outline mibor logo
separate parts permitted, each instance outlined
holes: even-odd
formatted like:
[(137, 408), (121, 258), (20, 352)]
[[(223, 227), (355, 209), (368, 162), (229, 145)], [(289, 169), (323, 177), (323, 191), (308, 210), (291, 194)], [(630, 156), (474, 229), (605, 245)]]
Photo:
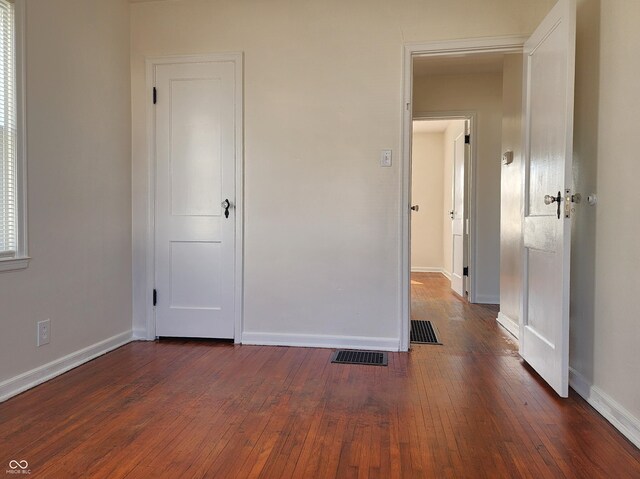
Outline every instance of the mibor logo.
[(7, 474), (31, 474), (31, 470), (27, 468), (30, 466), (27, 460), (11, 460), (8, 464), (9, 469), (5, 470)]

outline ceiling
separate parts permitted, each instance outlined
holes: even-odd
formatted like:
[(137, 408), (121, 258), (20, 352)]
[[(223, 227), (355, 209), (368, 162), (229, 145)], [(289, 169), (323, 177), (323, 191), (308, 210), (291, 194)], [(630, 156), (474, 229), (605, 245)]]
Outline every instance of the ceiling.
[(502, 72), (503, 66), (504, 54), (496, 53), (481, 53), (479, 54), (467, 54), (440, 56), (422, 56), (414, 57), (413, 64), (414, 76), (449, 75), (458, 74), (481, 73), (495, 73)]

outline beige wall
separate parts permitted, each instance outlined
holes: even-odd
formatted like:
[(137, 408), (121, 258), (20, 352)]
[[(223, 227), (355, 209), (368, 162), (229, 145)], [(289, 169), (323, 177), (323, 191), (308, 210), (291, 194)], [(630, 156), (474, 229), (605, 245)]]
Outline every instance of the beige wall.
[(476, 301), (483, 303), (499, 303), (500, 255), (500, 168), (502, 125), (502, 72), (455, 75), (440, 75), (417, 77), (414, 81), (414, 96), (413, 109), (416, 114), (423, 112), (470, 111), (477, 113), (475, 130), (476, 136), (476, 192), (475, 199), (477, 212), (476, 231)]
[(597, 192), (599, 205), (592, 207), (582, 203), (576, 210), (572, 240), (571, 366), (582, 376), (635, 416), (636, 427), (640, 427), (640, 363), (637, 346), (640, 341), (640, 321), (636, 302), (639, 292), (637, 273), (640, 269), (640, 250), (637, 245), (640, 232), (638, 173), (637, 123), (635, 119), (640, 108), (638, 81), (640, 74), (640, 56), (637, 51), (640, 40), (640, 31), (637, 27), (640, 16), (640, 2), (633, 0), (581, 0), (578, 4), (574, 157), (575, 189), (584, 195)]
[[(601, 68), (600, 53), (600, 0), (583, 0), (578, 3), (577, 17), (575, 102), (574, 119), (574, 190), (584, 195), (597, 192), (597, 173), (598, 161), (600, 74), (593, 74)], [(593, 383), (594, 376), (595, 319), (596, 249), (596, 208), (583, 203), (576, 209), (572, 224), (571, 298), (570, 345), (570, 365)]]
[(500, 229), (500, 312), (517, 327), (520, 315), (522, 288), (522, 255), (522, 175), (521, 126), (522, 104), (522, 72), (523, 64), (521, 55), (505, 55), (503, 67), (503, 108), (502, 131), (502, 152), (513, 151), (513, 163), (501, 166), (501, 206)]
[[(398, 338), (400, 327), (399, 251), (400, 247), (400, 149), (402, 81), (402, 47), (406, 42), (527, 33), (532, 31), (554, 0), (508, 0), (443, 2), (439, 0), (396, 3), (380, 0), (305, 2), (287, 0), (256, 2), (230, 0), (187, 0), (132, 3), (131, 65), (132, 69), (134, 218), (144, 217), (147, 196), (145, 107), (150, 95), (145, 87), (144, 56), (237, 51), (244, 51), (245, 137), (245, 244), (244, 331)], [(137, 222), (134, 226), (134, 289), (139, 299), (134, 305), (135, 328), (144, 328), (145, 297), (141, 292), (144, 286), (146, 226)], [(380, 149), (393, 148), (394, 167), (378, 167)], [(497, 295), (498, 274), (489, 288)], [(498, 223), (487, 226), (497, 231)]]
[(445, 185), (443, 181), (444, 159), (444, 133), (414, 133), (412, 147), (412, 204), (417, 204), (420, 208), (418, 212), (413, 212), (411, 218), (411, 270), (430, 269), (442, 269), (444, 265), (443, 260), (443, 223), (442, 216)]
[[(27, 270), (0, 273), (0, 382), (131, 329), (130, 120), (129, 25), (128, 6), (126, 0), (48, 0), (27, 2), (26, 43), (29, 252), (33, 259)], [(51, 318), (50, 345), (36, 348), (36, 321)]]

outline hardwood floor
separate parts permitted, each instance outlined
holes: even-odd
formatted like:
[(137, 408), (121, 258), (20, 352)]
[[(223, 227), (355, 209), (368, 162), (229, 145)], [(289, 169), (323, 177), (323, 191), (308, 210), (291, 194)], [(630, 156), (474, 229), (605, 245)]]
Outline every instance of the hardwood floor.
[(388, 367), (338, 365), (329, 363), (331, 350), (298, 348), (243, 346), (215, 342), (170, 340), (132, 343), (0, 404), (0, 471), (12, 460), (27, 460), (33, 477), (64, 478), (202, 478), (398, 478), (510, 478), (521, 477), (640, 478), (640, 452), (574, 393), (562, 401), (518, 358), (514, 341), (496, 324), (497, 307), (470, 305), (452, 295), (440, 274), (422, 274), (414, 276), (412, 317), (433, 320), (443, 345), (415, 345), (410, 354), (390, 353)]

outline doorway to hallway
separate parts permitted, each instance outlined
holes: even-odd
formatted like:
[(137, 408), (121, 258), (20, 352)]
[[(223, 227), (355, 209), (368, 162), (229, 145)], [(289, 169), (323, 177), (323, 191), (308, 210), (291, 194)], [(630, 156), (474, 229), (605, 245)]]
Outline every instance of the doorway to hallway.
[(468, 183), (470, 152), (470, 128), (472, 115), (462, 117), (416, 119), (413, 123), (412, 164), (411, 272), (440, 273), (450, 281), (451, 289), (462, 298), (467, 298), (469, 289), (467, 271), (470, 260), (469, 247), (469, 228)]

